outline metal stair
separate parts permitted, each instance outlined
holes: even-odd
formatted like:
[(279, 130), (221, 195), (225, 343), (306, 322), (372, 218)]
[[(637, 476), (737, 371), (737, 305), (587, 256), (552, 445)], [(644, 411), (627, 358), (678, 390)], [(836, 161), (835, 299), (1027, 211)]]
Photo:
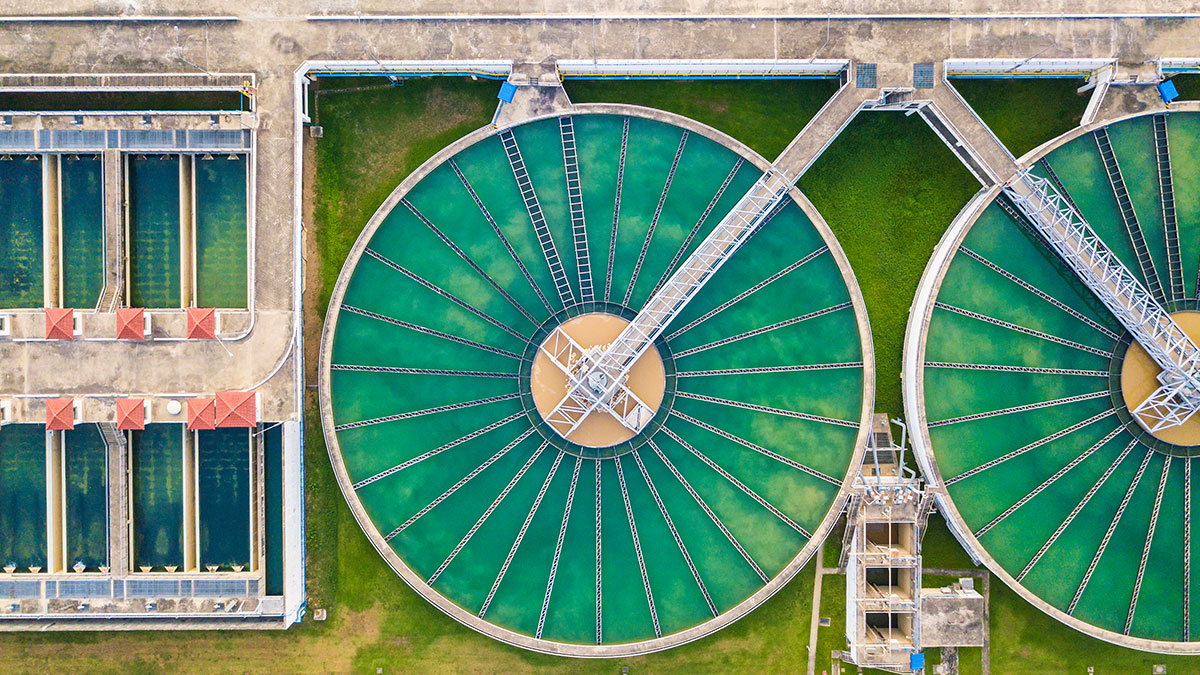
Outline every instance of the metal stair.
[(1173, 189), (1173, 183), (1167, 132), (1167, 116), (1163, 114), (1153, 115), (1153, 126), (1156, 150), (1157, 172), (1163, 213), (1164, 233), (1169, 272), (1170, 300), (1174, 302), (1182, 301), (1185, 296), (1182, 267), (1180, 253), (1178, 228)]
[(1115, 197), (1126, 229), (1134, 249), (1143, 279), (1148, 289), (1157, 301), (1164, 302), (1166, 298), (1130, 198), (1106, 130), (1102, 128), (1093, 132)]
[(559, 119), (564, 161), (568, 196), (572, 225), (574, 248), (582, 302), (590, 302), (594, 300), (594, 291), (590, 265), (589, 250), (575, 140), (572, 117), (562, 115)]
[(575, 304), (573, 292), (569, 285), (564, 269), (524, 163), (514, 135), (510, 129), (505, 129), (498, 134), (504, 148), (543, 253), (551, 272), (552, 278), (564, 308), (570, 307)]

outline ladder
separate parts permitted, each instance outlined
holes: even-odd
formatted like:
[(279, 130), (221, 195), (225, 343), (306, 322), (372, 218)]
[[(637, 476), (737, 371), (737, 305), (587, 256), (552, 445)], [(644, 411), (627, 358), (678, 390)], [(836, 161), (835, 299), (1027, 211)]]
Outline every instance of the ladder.
[(1151, 294), (1160, 302), (1165, 301), (1165, 296), (1129, 195), (1106, 130), (1102, 128), (1093, 132), (1121, 214), (1123, 222), (1128, 233), (1143, 277)]
[(527, 211), (533, 225), (537, 239), (550, 270), (552, 278), (564, 308), (575, 305), (574, 298), (558, 253), (524, 163), (514, 135), (509, 128), (498, 133), (507, 156)]
[(574, 250), (582, 302), (593, 302), (594, 292), (590, 264), (589, 251), (574, 131), (572, 117), (563, 115), (559, 120), (564, 160), (567, 190), (572, 224)]
[(1173, 183), (1167, 132), (1167, 114), (1157, 114), (1152, 117), (1155, 142), (1158, 180), (1162, 205), (1165, 243), (1169, 270), (1170, 299), (1174, 302), (1183, 301), (1185, 294), (1180, 253), (1178, 229), (1173, 190)]

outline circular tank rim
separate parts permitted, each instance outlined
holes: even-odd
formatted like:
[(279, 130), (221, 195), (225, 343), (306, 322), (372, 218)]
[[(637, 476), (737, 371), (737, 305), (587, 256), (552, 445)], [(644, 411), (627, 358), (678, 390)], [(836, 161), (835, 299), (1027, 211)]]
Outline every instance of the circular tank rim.
[[(1051, 605), (1019, 582), (996, 561), (973, 533), (948, 494), (933, 451), (924, 404), (924, 358), (929, 327), (935, 301), (949, 267), (962, 242), (986, 207), (1000, 194), (1003, 183), (980, 189), (962, 208), (936, 246), (919, 283), (916, 295), (910, 309), (902, 356), (903, 404), (911, 432), (910, 438), (917, 461), (925, 476), (927, 489), (933, 492), (939, 509), (956, 540), (966, 549), (972, 560), (982, 564), (1023, 599), (1058, 621), (1086, 635), (1123, 647), (1166, 654), (1200, 654), (1200, 641), (1171, 641), (1136, 637), (1102, 628), (1074, 617)], [(1165, 112), (1200, 112), (1200, 100), (1171, 105), (1171, 110), (1150, 109), (1081, 125), (1036, 147), (1017, 160), (1018, 169), (1027, 168), (1054, 150), (1087, 133), (1129, 119)]]
[[(318, 397), (324, 440), (338, 485), (357, 523), (381, 557), (422, 598), (453, 619), (479, 633), (517, 647), (545, 654), (586, 658), (609, 658), (641, 655), (669, 649), (708, 636), (742, 618), (785, 586), (811, 559), (834, 526), (847, 501), (856, 466), (860, 464), (864, 452), (874, 404), (875, 373), (873, 344), (863, 296), (843, 250), (827, 224), (807, 198), (793, 185), (788, 193), (814, 225), (836, 262), (853, 304), (863, 358), (863, 403), (858, 432), (847, 472), (835, 498), (814, 534), (782, 571), (745, 600), (715, 617), (675, 633), (637, 642), (597, 645), (567, 643), (532, 637), (488, 622), (467, 611), (436, 591), (406, 565), (384, 540), (355, 493), (344, 464), (334, 426), (330, 394), (330, 368), (333, 339), (342, 302), (348, 283), (372, 236), (400, 199), (431, 171), (464, 149), (501, 131), (489, 124), (468, 134), (440, 150), (407, 176), (379, 206), (359, 235), (342, 266), (332, 292), (321, 335), (318, 370)], [(651, 108), (626, 104), (593, 103), (574, 105), (568, 110), (521, 120), (520, 125), (564, 115), (607, 114), (645, 118), (670, 124), (702, 135), (737, 153), (763, 172), (772, 164), (740, 141), (716, 129), (683, 116)]]

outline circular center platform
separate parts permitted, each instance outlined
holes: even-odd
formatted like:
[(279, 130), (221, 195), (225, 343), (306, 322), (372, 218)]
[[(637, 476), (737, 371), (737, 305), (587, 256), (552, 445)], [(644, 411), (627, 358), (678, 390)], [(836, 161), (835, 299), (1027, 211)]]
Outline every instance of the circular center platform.
[[(633, 364), (617, 392), (609, 396), (605, 409), (599, 409), (586, 417), (572, 430), (570, 424), (554, 420), (551, 414), (568, 393), (577, 378), (589, 377), (587, 365), (593, 362), (625, 328), (630, 321), (617, 316), (601, 313), (591, 313), (575, 317), (563, 323), (542, 343), (534, 360), (530, 381), (531, 392), (538, 412), (548, 425), (567, 440), (583, 446), (596, 448), (612, 446), (630, 439), (637, 434), (657, 411), (663, 399), (666, 382), (665, 368), (658, 350), (652, 346)], [(649, 409), (639, 419), (635, 410), (642, 407), (622, 396), (622, 388), (627, 389)], [(590, 376), (600, 388), (608, 384), (599, 372)], [(565, 332), (576, 348), (569, 348), (557, 331)], [(594, 399), (580, 397), (579, 402), (586, 405)], [(585, 359), (577, 349), (582, 348), (591, 358)], [(618, 417), (619, 413), (627, 417), (625, 424)]]
[[(1160, 386), (1157, 377), (1162, 370), (1141, 345), (1135, 341), (1130, 346), (1121, 368), (1121, 388), (1123, 396), (1130, 411), (1134, 410)], [(1194, 415), (1183, 424), (1155, 431), (1146, 428), (1141, 418), (1134, 415), (1139, 424), (1158, 439), (1176, 445), (1191, 446), (1200, 444), (1200, 415)], [(1175, 321), (1194, 342), (1200, 342), (1200, 311), (1182, 311), (1171, 314)]]

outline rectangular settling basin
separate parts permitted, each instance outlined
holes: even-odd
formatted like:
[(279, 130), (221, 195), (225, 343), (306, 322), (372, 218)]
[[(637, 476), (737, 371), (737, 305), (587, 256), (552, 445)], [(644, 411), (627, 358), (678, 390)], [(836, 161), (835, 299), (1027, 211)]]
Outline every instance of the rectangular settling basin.
[(0, 428), (0, 565), (16, 565), (18, 572), (27, 572), (31, 566), (46, 569), (47, 562), (46, 477), (46, 432), (41, 424), (11, 424)]
[(43, 260), (42, 158), (36, 155), (0, 155), (0, 308), (34, 308), (44, 306)]
[(179, 155), (133, 155), (128, 157), (127, 172), (128, 190), (127, 245), (129, 254), (128, 271), (129, 279), (128, 290), (130, 306), (152, 308), (177, 308), (181, 306), (181, 230), (180, 189), (181, 163)]
[(250, 567), (251, 557), (251, 524), (250, 429), (238, 428), (197, 431), (197, 453), (199, 560), (202, 571), (214, 565), (221, 571), (233, 571), (233, 566)]
[(149, 566), (154, 571), (163, 571), (164, 566), (183, 566), (184, 467), (183, 426), (179, 424), (147, 424), (145, 430), (133, 432), (131, 472), (132, 484), (133, 548), (134, 570)]
[(96, 306), (104, 284), (104, 232), (102, 162), (99, 155), (63, 156), (60, 166), (61, 196), (61, 248), (62, 302), (64, 307), (88, 309)]
[(247, 202), (248, 166), (247, 155), (197, 155), (195, 162), (195, 197), (196, 203), (195, 244), (195, 278), (196, 304), (201, 307), (242, 308), (247, 307)]
[(65, 563), (68, 570), (73, 570), (77, 563), (82, 563), (88, 572), (95, 572), (99, 566), (108, 565), (108, 535), (107, 452), (97, 424), (83, 424), (65, 432), (63, 437), (66, 511), (65, 522)]

